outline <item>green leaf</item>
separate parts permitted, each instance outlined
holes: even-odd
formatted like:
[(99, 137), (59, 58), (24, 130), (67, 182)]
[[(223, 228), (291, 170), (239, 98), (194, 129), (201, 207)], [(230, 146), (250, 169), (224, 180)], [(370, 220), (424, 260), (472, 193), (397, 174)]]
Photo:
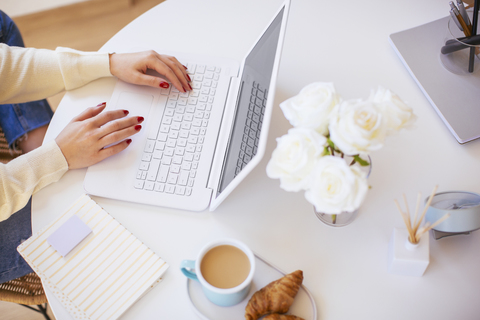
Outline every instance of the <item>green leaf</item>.
[(356, 155), (352, 157), (356, 160), (354, 161), (358, 162), (361, 166), (369, 166), (370, 164), (370, 163), (363, 159), (358, 155)]
[(331, 155), (331, 154), (330, 150), (328, 146), (326, 146), (324, 147), (323, 156), (327, 155)]
[(335, 145), (332, 140), (328, 137), (327, 138), (327, 142), (329, 146), (333, 149), (335, 149)]

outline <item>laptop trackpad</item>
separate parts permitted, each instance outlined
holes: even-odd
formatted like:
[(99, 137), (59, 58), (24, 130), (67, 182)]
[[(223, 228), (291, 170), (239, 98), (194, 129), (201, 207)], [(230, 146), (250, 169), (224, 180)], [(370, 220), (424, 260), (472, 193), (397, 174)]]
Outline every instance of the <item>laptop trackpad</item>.
[(129, 116), (141, 116), (147, 119), (154, 97), (148, 94), (143, 94), (128, 92), (121, 92), (117, 101), (114, 105), (115, 109), (123, 109), (129, 111)]

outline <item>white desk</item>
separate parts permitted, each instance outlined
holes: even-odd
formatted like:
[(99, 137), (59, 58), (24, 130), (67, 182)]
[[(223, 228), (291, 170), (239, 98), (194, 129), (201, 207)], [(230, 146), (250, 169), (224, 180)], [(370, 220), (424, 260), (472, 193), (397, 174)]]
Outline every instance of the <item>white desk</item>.
[[(200, 247), (211, 239), (227, 236), (242, 240), (263, 257), (286, 271), (304, 269), (305, 283), (315, 297), (320, 319), (478, 319), (480, 312), (480, 232), (431, 242), (431, 263), (423, 277), (415, 278), (387, 274), (387, 245), (394, 227), (403, 226), (392, 200), (406, 193), (413, 207), (418, 191), (427, 196), (437, 183), (440, 191), (465, 190), (480, 193), (480, 140), (460, 146), (448, 131), (398, 58), (388, 42), (389, 34), (443, 17), (448, 14), (448, 3), (435, 0), (367, 1), (346, 0), (338, 1), (293, 0), (279, 75), (275, 105), (295, 94), (306, 84), (316, 81), (332, 81), (344, 98), (368, 97), (371, 88), (381, 85), (391, 89), (411, 105), (418, 116), (416, 128), (389, 138), (384, 148), (372, 154), (373, 170), (369, 182), (372, 187), (356, 221), (348, 227), (333, 230), (318, 221), (302, 193), (288, 193), (279, 188), (279, 181), (269, 179), (265, 173), (265, 167), (276, 144), (275, 138), (285, 134), (290, 126), (279, 108), (275, 106), (265, 158), (246, 180), (237, 188), (215, 212), (191, 213), (98, 198), (94, 199), (171, 265), (163, 282), (132, 307), (121, 319), (194, 319), (195, 315), (189, 306), (185, 289), (185, 278), (178, 269), (183, 258), (194, 258)], [(195, 52), (230, 57), (240, 60), (272, 16), (281, 1), (170, 0), (148, 12), (126, 27), (109, 41), (101, 50), (121, 52), (129, 50), (154, 48), (159, 51)], [(42, 190), (33, 197), (33, 226), (34, 232), (51, 221), (83, 192), (82, 184), (85, 169), (67, 172), (61, 181)], [(46, 139), (53, 139), (71, 118), (85, 108), (109, 100), (115, 79), (103, 79), (66, 94), (49, 128)], [(49, 292), (52, 308), (58, 319), (69, 319), (68, 314)], [(251, 202), (250, 210), (243, 204)]]

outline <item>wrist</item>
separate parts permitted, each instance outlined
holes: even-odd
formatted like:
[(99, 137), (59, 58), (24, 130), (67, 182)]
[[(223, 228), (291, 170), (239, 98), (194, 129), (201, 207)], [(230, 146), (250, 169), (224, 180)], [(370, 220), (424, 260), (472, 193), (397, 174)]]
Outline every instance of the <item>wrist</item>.
[(114, 52), (108, 54), (109, 58), (109, 69), (111, 74), (115, 76), (114, 71), (115, 73), (114, 68), (114, 58), (115, 60), (114, 56), (117, 54)]

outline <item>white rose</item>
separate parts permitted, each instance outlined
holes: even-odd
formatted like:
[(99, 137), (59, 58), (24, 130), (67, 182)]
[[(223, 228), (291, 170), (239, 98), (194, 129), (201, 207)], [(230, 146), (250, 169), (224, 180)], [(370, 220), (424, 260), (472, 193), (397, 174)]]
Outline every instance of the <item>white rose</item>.
[(306, 199), (315, 206), (315, 209), (319, 212), (330, 214), (338, 214), (344, 212), (352, 212), (360, 207), (368, 191), (368, 184), (365, 172), (361, 170), (358, 166), (348, 166), (344, 159), (333, 156), (324, 156), (319, 160), (313, 173), (313, 179), (310, 187), (305, 194)]
[(334, 107), (338, 104), (340, 99), (332, 83), (326, 83), (316, 82), (308, 85), (301, 90), (299, 94), (281, 103), (280, 106), (287, 120), (295, 127), (304, 127), (316, 130), (321, 134), (327, 134), (329, 117), (330, 113)]
[(326, 143), (326, 138), (315, 131), (311, 129), (301, 128), (291, 128), (287, 134), (277, 139), (277, 147), (274, 151), (266, 169), (267, 175), (271, 178), (279, 178), (281, 188), (290, 191), (298, 191), (304, 189), (308, 184), (311, 177), (311, 172), (315, 166), (316, 161), (321, 157)]
[(389, 90), (382, 87), (380, 87), (374, 92), (372, 92), (370, 99), (376, 104), (383, 113), (386, 118), (387, 125), (389, 134), (398, 131), (403, 128), (411, 127), (417, 118), (412, 109), (400, 99), (397, 95), (393, 93)]
[(329, 127), (330, 134), (330, 138), (341, 151), (348, 155), (353, 155), (361, 153), (367, 153), (379, 149), (383, 146), (387, 131), (386, 121), (382, 113), (371, 100), (352, 100), (344, 101), (337, 107), (332, 116)]

